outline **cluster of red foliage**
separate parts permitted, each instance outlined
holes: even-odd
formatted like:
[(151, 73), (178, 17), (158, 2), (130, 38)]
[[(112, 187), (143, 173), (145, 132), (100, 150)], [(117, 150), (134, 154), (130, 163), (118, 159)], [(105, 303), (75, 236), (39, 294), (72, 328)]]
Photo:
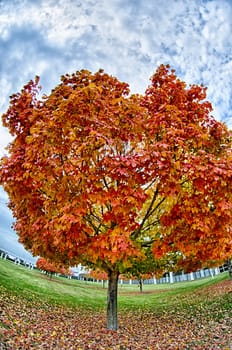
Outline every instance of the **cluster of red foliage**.
[(41, 257), (36, 261), (36, 265), (38, 269), (45, 271), (51, 275), (57, 273), (64, 274), (62, 275), (67, 275), (71, 276), (73, 274), (72, 270), (64, 266), (62, 266), (58, 264), (53, 263), (42, 257)]
[(41, 100), (37, 98), (39, 90), (38, 77), (26, 85), (21, 92), (11, 96), (9, 109), (3, 116), (3, 123), (15, 138), (8, 148), (9, 155), (1, 159), (0, 182), (10, 197), (10, 207), (16, 220), (15, 227), (24, 246), (34, 254), (46, 257), (56, 262), (73, 265), (79, 262), (99, 268), (107, 273), (109, 281), (109, 307), (108, 328), (116, 329), (117, 280), (120, 272), (137, 265), (139, 261), (146, 261), (151, 252), (156, 259), (169, 258), (176, 253), (176, 264), (180, 256), (182, 265), (185, 258), (205, 262), (209, 260), (224, 260), (232, 256), (232, 187), (232, 140), (231, 133), (224, 124), (211, 117), (212, 106), (206, 99), (206, 88), (194, 85), (187, 87), (168, 66), (161, 65), (153, 76), (144, 96), (129, 95), (129, 86), (101, 70), (94, 74), (86, 70), (63, 76), (60, 84)]

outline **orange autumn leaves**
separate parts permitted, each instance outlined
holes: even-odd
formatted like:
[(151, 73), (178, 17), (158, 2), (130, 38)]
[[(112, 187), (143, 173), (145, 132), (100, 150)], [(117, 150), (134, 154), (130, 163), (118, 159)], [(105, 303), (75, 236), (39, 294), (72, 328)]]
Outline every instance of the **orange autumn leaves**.
[(101, 70), (94, 74), (86, 70), (63, 76), (60, 84), (41, 100), (37, 97), (39, 92), (38, 79), (27, 84), (21, 92), (12, 96), (8, 110), (3, 116), (3, 122), (15, 138), (8, 149), (9, 155), (1, 160), (0, 181), (10, 198), (10, 205), (16, 221), (15, 227), (24, 246), (34, 254), (44, 256), (58, 262), (73, 264), (79, 263), (94, 264), (106, 270), (119, 267), (139, 257), (144, 258), (144, 253), (149, 244), (156, 258), (172, 252), (203, 261), (211, 259), (223, 259), (232, 255), (231, 248), (231, 133), (224, 124), (216, 121), (210, 114), (212, 110), (211, 104), (205, 100), (207, 90), (200, 86), (186, 86), (168, 66), (161, 65), (151, 79), (151, 84), (143, 95), (129, 95), (129, 86)]
[(42, 257), (39, 257), (36, 262), (36, 267), (41, 270), (44, 271), (52, 276), (52, 274), (58, 273), (71, 276), (73, 274), (72, 270), (64, 266), (59, 265), (55, 265), (55, 264), (49, 261)]

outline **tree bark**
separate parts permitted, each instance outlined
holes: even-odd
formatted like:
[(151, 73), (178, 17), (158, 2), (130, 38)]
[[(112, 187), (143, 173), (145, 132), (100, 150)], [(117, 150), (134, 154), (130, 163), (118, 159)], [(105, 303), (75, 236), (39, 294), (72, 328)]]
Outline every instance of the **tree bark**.
[(232, 260), (230, 259), (228, 259), (227, 262), (229, 277), (232, 281)]
[(142, 287), (143, 283), (142, 279), (139, 279), (139, 285), (140, 293), (144, 292), (143, 291), (143, 285)]
[(112, 330), (116, 330), (118, 329), (118, 325), (117, 304), (118, 284), (118, 279), (119, 275), (118, 271), (109, 271), (108, 274), (108, 285), (107, 306), (107, 329)]

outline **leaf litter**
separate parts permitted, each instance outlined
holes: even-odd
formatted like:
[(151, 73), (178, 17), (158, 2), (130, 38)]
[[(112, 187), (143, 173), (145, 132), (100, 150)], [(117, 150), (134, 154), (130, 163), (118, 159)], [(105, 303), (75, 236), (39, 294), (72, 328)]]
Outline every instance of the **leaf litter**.
[(1, 286), (0, 291), (0, 350), (7, 350), (49, 349), (58, 350), (138, 350), (216, 350), (220, 349), (227, 350), (232, 350), (232, 281), (224, 281), (215, 285), (198, 290), (188, 294), (172, 307), (163, 307), (156, 310), (142, 309), (135, 310), (119, 309), (119, 331), (110, 331), (105, 328), (106, 316), (104, 310), (94, 310), (80, 309), (57, 305), (52, 305), (45, 301), (39, 300), (34, 297), (24, 299), (8, 292)]

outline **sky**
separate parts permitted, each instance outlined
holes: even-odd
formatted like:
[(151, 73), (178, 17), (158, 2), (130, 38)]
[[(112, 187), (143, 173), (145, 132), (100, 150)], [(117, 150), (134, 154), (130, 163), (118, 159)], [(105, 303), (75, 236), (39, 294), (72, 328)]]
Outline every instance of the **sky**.
[[(213, 114), (216, 119), (223, 121), (232, 129), (232, 0), (64, 0), (0, 0), (0, 116), (6, 111), (9, 103), (9, 97), (12, 93), (19, 92), (28, 81), (39, 75), (43, 93), (48, 94), (59, 82), (62, 74), (75, 72), (84, 68), (96, 73), (101, 67), (108, 73), (129, 84), (132, 93), (144, 93), (150, 82), (150, 78), (160, 64), (168, 64), (175, 69), (178, 76), (189, 84), (202, 84), (208, 87), (207, 98), (213, 105)], [(7, 194), (0, 188), (0, 247), (18, 256), (34, 261), (31, 256), (17, 241), (18, 237), (12, 229), (13, 218), (7, 206)], [(11, 140), (7, 130), (0, 125), (0, 157), (6, 154), (5, 147)]]

